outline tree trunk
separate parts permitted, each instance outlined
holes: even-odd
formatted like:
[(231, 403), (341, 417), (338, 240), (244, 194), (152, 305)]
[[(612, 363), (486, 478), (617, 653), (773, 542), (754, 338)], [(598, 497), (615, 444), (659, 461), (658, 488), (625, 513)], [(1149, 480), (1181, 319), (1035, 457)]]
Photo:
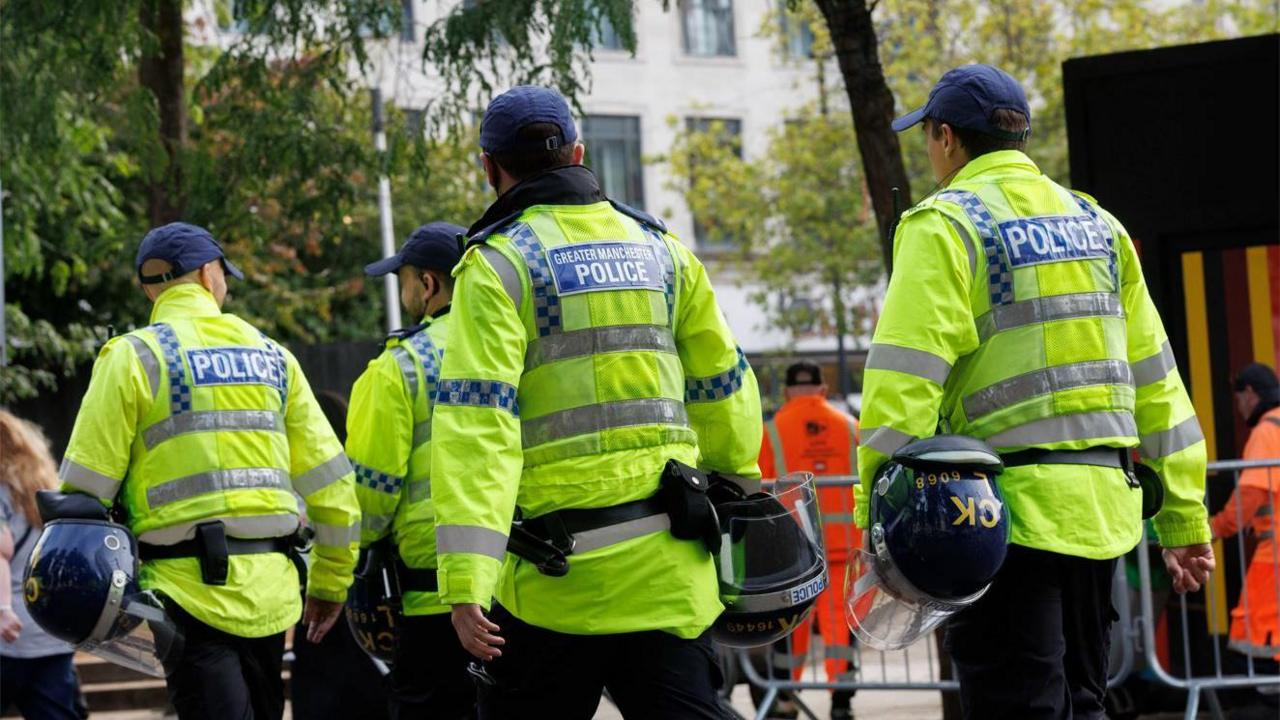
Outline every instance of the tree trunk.
[(892, 187), (901, 188), (903, 209), (912, 204), (909, 184), (898, 139), (890, 125), (894, 116), (894, 98), (887, 85), (878, 56), (878, 43), (871, 15), (871, 8), (865, 0), (814, 0), (825, 18), (848, 96), (861, 159), (880, 234), (886, 273), (892, 270), (892, 238), (888, 235), (897, 218), (894, 212)]
[(139, 64), (139, 82), (157, 98), (160, 139), (168, 158), (168, 164), (163, 173), (151, 179), (149, 189), (149, 217), (153, 227), (180, 219), (185, 207), (181, 154), (187, 140), (184, 82), (184, 30), (181, 0), (141, 0), (139, 13), (142, 26), (150, 34)]

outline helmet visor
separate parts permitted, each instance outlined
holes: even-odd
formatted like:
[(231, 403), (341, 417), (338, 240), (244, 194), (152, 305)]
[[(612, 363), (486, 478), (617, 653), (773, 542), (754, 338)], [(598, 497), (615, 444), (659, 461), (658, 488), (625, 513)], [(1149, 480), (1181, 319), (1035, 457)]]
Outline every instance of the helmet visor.
[(896, 571), (887, 552), (858, 551), (848, 567), (845, 589), (845, 618), (855, 637), (870, 647), (884, 651), (904, 649), (929, 633), (947, 618), (971, 604), (982, 593), (953, 603), (931, 597), (915, 588)]
[(128, 595), (120, 595), (118, 603), (109, 601), (97, 626), (89, 639), (80, 644), (78, 648), (116, 664), (156, 677), (166, 677), (174, 670), (183, 650), (183, 632), (167, 614), (160, 596), (152, 591), (143, 591)]
[(826, 587), (825, 558), (821, 518), (812, 476), (807, 473), (796, 473), (777, 480), (770, 493), (757, 493), (738, 501), (718, 505), (722, 538), (718, 567), (721, 597), (730, 601), (747, 596), (758, 596), (750, 602), (752, 611), (780, 609), (810, 601)]

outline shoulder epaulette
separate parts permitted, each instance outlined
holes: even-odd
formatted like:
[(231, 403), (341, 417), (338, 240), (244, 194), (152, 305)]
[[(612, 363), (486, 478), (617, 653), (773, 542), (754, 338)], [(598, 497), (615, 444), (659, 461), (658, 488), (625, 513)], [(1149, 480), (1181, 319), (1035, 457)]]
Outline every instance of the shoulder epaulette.
[(466, 241), (464, 247), (464, 251), (476, 245), (484, 244), (491, 235), (497, 234), (503, 230), (520, 216), (524, 210), (520, 210), (502, 218), (470, 236)]
[(659, 219), (649, 214), (612, 199), (608, 199), (615, 210), (629, 217), (662, 233), (667, 233), (667, 226)]
[(421, 323), (411, 326), (394, 330), (387, 334), (385, 340), (390, 340), (394, 339), (403, 340), (421, 331), (427, 327), (427, 323)]

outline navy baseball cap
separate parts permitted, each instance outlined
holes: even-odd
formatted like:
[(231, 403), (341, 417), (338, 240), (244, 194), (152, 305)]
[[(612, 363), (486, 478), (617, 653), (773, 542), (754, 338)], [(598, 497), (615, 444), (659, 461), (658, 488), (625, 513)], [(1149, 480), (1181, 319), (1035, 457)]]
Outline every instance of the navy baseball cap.
[[(559, 92), (553, 89), (539, 86), (517, 86), (497, 96), (489, 103), (481, 123), (480, 134), (480, 144), (483, 150), (490, 153), (523, 150), (547, 149), (552, 150), (569, 145), (577, 140), (577, 132), (567, 101)], [(556, 135), (521, 146), (517, 133), (522, 129), (535, 123), (547, 123), (556, 125), (560, 132)]]
[[(1016, 80), (998, 68), (988, 65), (974, 64), (957, 67), (945, 73), (931, 91), (927, 103), (922, 107), (899, 118), (892, 123), (893, 131), (901, 132), (928, 118), (960, 128), (978, 132), (1006, 140), (1024, 140), (1029, 136), (1031, 115), (1025, 93)], [(1028, 120), (1027, 130), (1020, 132), (1010, 132), (996, 127), (991, 120), (995, 110), (1005, 109), (1022, 113)]]
[[(144, 284), (154, 284), (167, 282), (190, 272), (216, 259), (221, 259), (226, 272), (238, 279), (243, 279), (243, 273), (226, 256), (221, 246), (205, 228), (182, 222), (174, 222), (153, 229), (146, 234), (141, 242), (136, 256), (135, 269), (140, 281)], [(171, 266), (170, 271), (157, 275), (142, 275), (142, 267), (145, 262), (152, 259), (167, 261)]]
[(365, 266), (365, 274), (375, 277), (398, 271), (402, 267), (407, 265), (449, 273), (455, 267), (461, 258), (461, 244), (458, 239), (459, 235), (465, 235), (466, 230), (460, 226), (443, 222), (433, 222), (421, 226), (414, 231), (396, 254)]

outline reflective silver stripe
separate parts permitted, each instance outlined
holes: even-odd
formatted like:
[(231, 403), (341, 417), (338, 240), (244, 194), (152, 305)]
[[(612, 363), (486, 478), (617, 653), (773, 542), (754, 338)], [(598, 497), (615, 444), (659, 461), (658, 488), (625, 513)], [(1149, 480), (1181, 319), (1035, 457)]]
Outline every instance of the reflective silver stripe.
[(941, 385), (945, 383), (951, 369), (951, 364), (943, 358), (928, 352), (911, 348), (879, 343), (872, 343), (866, 361), (866, 369), (886, 370), (899, 372), (917, 376)]
[(780, 435), (774, 419), (771, 419), (765, 423), (765, 428), (772, 450), (773, 457), (775, 465), (774, 469), (777, 476), (781, 477), (787, 474), (787, 470), (785, 458), (785, 454)]
[(573, 552), (579, 555), (628, 540), (670, 529), (670, 515), (661, 513), (575, 534)]
[(536, 339), (529, 345), (524, 365), (527, 371), (548, 363), (575, 357), (615, 352), (642, 351), (676, 354), (676, 345), (671, 330), (665, 326), (651, 325), (626, 325), (589, 328), (545, 336)]
[(864, 445), (885, 455), (891, 456), (904, 445), (916, 439), (915, 437), (902, 432), (888, 426), (883, 426), (874, 430), (864, 441)]
[(1118, 295), (1110, 293), (1076, 293), (1040, 297), (994, 307), (976, 320), (980, 339), (985, 341), (998, 332), (1031, 324), (1086, 317), (1125, 317)]
[(824, 655), (826, 659), (854, 661), (856, 658), (855, 651), (852, 647), (845, 645), (838, 645), (834, 646), (828, 646), (825, 648)]
[(1270, 423), (1275, 425), (1280, 426), (1280, 417), (1270, 416), (1263, 419), (1267, 420)]
[(345, 454), (339, 453), (323, 463), (294, 478), (292, 484), (294, 490), (304, 497), (312, 495), (353, 472), (353, 467)]
[(975, 248), (971, 234), (967, 232), (967, 229), (957, 220), (949, 216), (944, 214), (943, 215), (953, 226), (957, 234), (964, 242), (968, 256), (971, 276), (976, 275), (977, 265), (977, 252)]
[(146, 428), (143, 432), (144, 447), (151, 449), (162, 442), (176, 436), (196, 432), (237, 431), (251, 432), (255, 431), (278, 432), (283, 433), (285, 429), (284, 418), (277, 412), (261, 410), (219, 410), (209, 411), (188, 412), (168, 417)]
[(412, 480), (407, 483), (407, 497), (409, 502), (419, 502), (431, 498), (431, 487), (429, 478), (420, 480)]
[(292, 512), (273, 515), (223, 517), (203, 518), (145, 532), (137, 537), (140, 542), (157, 545), (169, 545), (194, 538), (197, 525), (213, 521), (221, 521), (228, 536), (245, 539), (271, 538), (288, 536), (296, 530), (299, 524), (298, 516)]
[(1261, 506), (1256, 510), (1255, 515), (1258, 516), (1268, 516), (1272, 515), (1273, 509), (1270, 504), (1266, 504)]
[(361, 528), (362, 532), (382, 533), (390, 527), (393, 521), (394, 516), (391, 514), (382, 515), (364, 514), (361, 519)]
[(790, 670), (800, 667), (804, 667), (806, 663), (806, 654), (799, 654), (791, 655), (773, 651), (769, 653), (769, 660), (770, 664), (773, 668)]
[(291, 488), (289, 476), (286, 471), (275, 468), (234, 468), (195, 474), (169, 481), (147, 489), (147, 503), (153, 509), (178, 501), (218, 491), (249, 489), (276, 489), (288, 492)]
[(1131, 365), (1134, 382), (1136, 386), (1140, 387), (1157, 382), (1165, 378), (1177, 365), (1169, 342), (1166, 340), (1163, 344), (1160, 352), (1154, 355), (1139, 361)]
[(967, 419), (972, 420), (1037, 396), (1070, 389), (1098, 385), (1132, 385), (1133, 379), (1128, 362), (1114, 360), (1102, 360), (1073, 363), (1049, 367), (1016, 376), (994, 384), (974, 392), (965, 397), (962, 403)]
[(1204, 439), (1197, 417), (1193, 415), (1171, 428), (1163, 431), (1141, 436), (1141, 452), (1143, 457), (1149, 459), (1156, 459), (1166, 457), (1182, 450)]
[(831, 513), (823, 512), (821, 516), (824, 525), (836, 525), (854, 523), (854, 513)]
[(122, 480), (97, 472), (64, 457), (59, 473), (60, 480), (79, 489), (87, 491), (102, 499), (112, 499), (116, 496)]
[(147, 377), (153, 399), (157, 395), (161, 381), (159, 359), (145, 341), (134, 335), (125, 335), (124, 337), (133, 347), (138, 358), (142, 364)]
[(995, 448), (1022, 447), (1075, 440), (1114, 437), (1132, 437), (1137, 435), (1137, 426), (1130, 412), (1096, 412), (1074, 414), (1040, 419), (1019, 425), (987, 438), (987, 442)]
[(489, 263), (499, 278), (507, 295), (511, 300), (514, 307), (519, 310), (521, 306), (521, 295), (522, 288), (519, 274), (513, 263), (497, 249), (486, 245), (480, 245), (479, 251)]
[(688, 420), (684, 404), (680, 401), (663, 398), (648, 398), (587, 405), (553, 413), (537, 418), (524, 420), (522, 427), (523, 446), (527, 448), (569, 437), (615, 428), (656, 424), (687, 426)]
[(485, 527), (466, 525), (440, 525), (436, 527), (437, 549), (438, 554), (451, 553), (468, 553), (482, 555), (501, 561), (505, 558), (508, 539), (506, 534)]
[(1263, 540), (1269, 540), (1274, 539), (1275, 535), (1275, 531), (1269, 530), (1257, 534), (1256, 539), (1260, 541)]
[(392, 354), (400, 368), (404, 378), (409, 394), (411, 400), (416, 399), (418, 391), (418, 378), (416, 370), (416, 364), (410, 353), (402, 347), (397, 346), (391, 349)]
[(315, 531), (314, 542), (319, 545), (344, 547), (359, 540), (361, 524), (356, 522), (349, 526), (340, 526), (317, 522), (313, 526)]
[(413, 428), (412, 439), (412, 447), (416, 448), (430, 441), (432, 432), (430, 418), (420, 423), (415, 424)]

